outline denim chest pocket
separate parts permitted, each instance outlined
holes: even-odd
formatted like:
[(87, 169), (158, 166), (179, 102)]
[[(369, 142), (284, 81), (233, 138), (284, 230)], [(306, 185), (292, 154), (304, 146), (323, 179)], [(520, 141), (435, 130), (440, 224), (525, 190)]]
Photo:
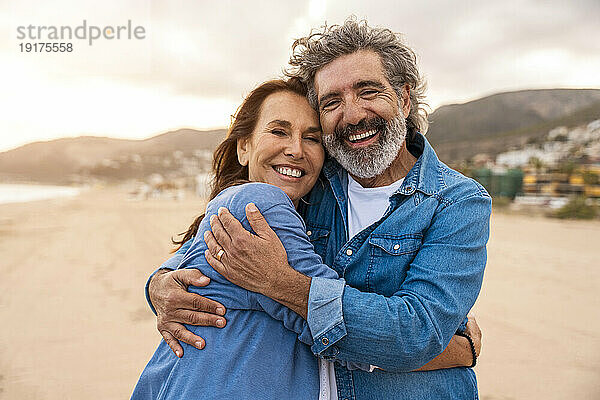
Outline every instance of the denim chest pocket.
[(422, 239), (422, 234), (405, 234), (401, 235), (381, 234), (372, 234), (368, 240), (370, 247), (370, 260), (369, 267), (367, 271), (366, 281), (368, 289), (374, 292), (389, 296), (396, 292), (404, 281), (410, 264), (421, 247)]
[(314, 248), (315, 252), (325, 259), (325, 255), (327, 247), (330, 231), (326, 229), (312, 226), (308, 225), (306, 233), (310, 241)]

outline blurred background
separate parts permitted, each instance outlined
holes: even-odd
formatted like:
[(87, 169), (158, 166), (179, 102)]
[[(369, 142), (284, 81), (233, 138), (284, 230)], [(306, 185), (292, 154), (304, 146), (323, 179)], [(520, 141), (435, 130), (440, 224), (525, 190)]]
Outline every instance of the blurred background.
[[(600, 3), (596, 0), (567, 2), (527, 0), (489, 1), (251, 1), (116, 1), (102, 2), (63, 0), (48, 2), (6, 0), (0, 1), (0, 110), (0, 317), (8, 329), (0, 339), (0, 399), (127, 398), (160, 338), (142, 292), (147, 276), (170, 255), (170, 238), (183, 231), (203, 211), (212, 154), (242, 98), (260, 82), (280, 76), (288, 60), (292, 41), (325, 24), (340, 24), (351, 14), (400, 33), (417, 53), (420, 69), (427, 81), (431, 123), (426, 136), (444, 162), (482, 183), (494, 197), (488, 264), (483, 289), (474, 310), (483, 331), (483, 351), (476, 369), (481, 399), (569, 398), (596, 399), (600, 397), (599, 255), (600, 226)], [(122, 37), (94, 39), (94, 27), (119, 32)], [(71, 51), (48, 50), (43, 42), (71, 44)], [(71, 29), (85, 38), (63, 36)], [(54, 27), (58, 37), (48, 36)]]

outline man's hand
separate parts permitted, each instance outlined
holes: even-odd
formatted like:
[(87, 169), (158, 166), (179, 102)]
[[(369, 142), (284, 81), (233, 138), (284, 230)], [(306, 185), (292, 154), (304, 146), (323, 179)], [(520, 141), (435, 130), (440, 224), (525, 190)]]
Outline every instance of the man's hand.
[(187, 291), (188, 286), (206, 286), (211, 280), (196, 269), (182, 269), (171, 271), (159, 271), (150, 281), (148, 290), (150, 299), (157, 313), (157, 328), (173, 352), (179, 357), (183, 357), (183, 349), (178, 340), (185, 342), (201, 350), (205, 345), (204, 339), (190, 332), (183, 324), (220, 327), (224, 327), (227, 321), (222, 317), (225, 313), (225, 307), (217, 302)]
[[(431, 361), (415, 371), (428, 371), (440, 369), (459, 367), (468, 367), (472, 364), (473, 358), (470, 346), (467, 339), (461, 336), (454, 335), (449, 344), (443, 352)], [(470, 336), (473, 341), (477, 357), (479, 357), (481, 346), (482, 333), (476, 321), (475, 317), (469, 314), (465, 332)]]
[(468, 321), (466, 325), (465, 333), (470, 336), (473, 341), (477, 357), (479, 357), (481, 349), (481, 345), (482, 333), (478, 324), (473, 314), (468, 316)]
[(254, 204), (250, 203), (246, 207), (246, 215), (249, 222), (256, 235), (249, 233), (229, 211), (224, 208), (219, 209), (218, 216), (213, 215), (210, 220), (212, 232), (205, 232), (204, 239), (208, 247), (205, 256), (210, 265), (218, 272), (231, 282), (248, 290), (263, 294), (275, 300), (306, 318), (311, 278), (299, 273), (289, 266), (286, 251), (281, 242)]

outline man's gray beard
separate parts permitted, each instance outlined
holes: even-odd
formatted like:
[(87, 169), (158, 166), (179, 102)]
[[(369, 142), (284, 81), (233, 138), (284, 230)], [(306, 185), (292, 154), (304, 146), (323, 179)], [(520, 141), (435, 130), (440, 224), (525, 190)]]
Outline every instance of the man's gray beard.
[(407, 131), (405, 119), (401, 113), (398, 117), (394, 118), (386, 123), (385, 128), (381, 131), (377, 142), (363, 148), (355, 149), (347, 145), (344, 138), (334, 133), (323, 136), (323, 143), (325, 148), (350, 174), (359, 178), (372, 178), (381, 174), (388, 168), (397, 157), (400, 150), (405, 140)]

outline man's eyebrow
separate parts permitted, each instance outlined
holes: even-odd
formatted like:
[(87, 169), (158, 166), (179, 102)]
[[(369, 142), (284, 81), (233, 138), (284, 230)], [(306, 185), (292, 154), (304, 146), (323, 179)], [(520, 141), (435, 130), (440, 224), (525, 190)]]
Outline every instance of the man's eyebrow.
[(282, 120), (276, 119), (271, 121), (266, 125), (273, 125), (282, 126), (288, 128), (292, 127), (291, 126), (291, 124), (289, 121), (285, 120)]
[(360, 81), (356, 82), (353, 86), (353, 89), (359, 89), (367, 87), (373, 87), (382, 90), (386, 89), (385, 85), (382, 83), (377, 81), (369, 80), (362, 80), (364, 81)]
[[(371, 87), (375, 88), (379, 90), (385, 90), (386, 86), (382, 83), (377, 81), (369, 80), (362, 80), (353, 84), (353, 89), (356, 90), (367, 87)], [(339, 96), (341, 92), (330, 92), (325, 95), (319, 99), (319, 106), (331, 98)]]
[(340, 92), (332, 92), (328, 93), (319, 99), (318, 104), (319, 102), (319, 106), (331, 98), (336, 97), (340, 95)]

